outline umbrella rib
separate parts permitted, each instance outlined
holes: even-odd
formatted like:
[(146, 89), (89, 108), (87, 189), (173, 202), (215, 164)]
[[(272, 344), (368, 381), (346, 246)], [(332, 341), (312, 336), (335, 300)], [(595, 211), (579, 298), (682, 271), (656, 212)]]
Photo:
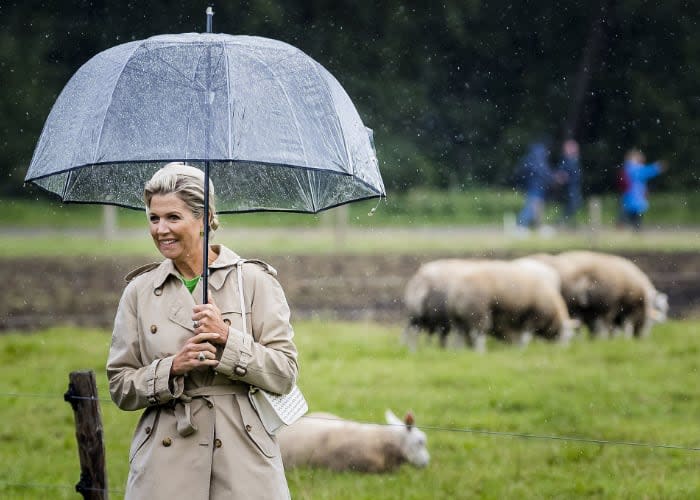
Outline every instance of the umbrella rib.
[(354, 175), (355, 170), (355, 166), (353, 162), (343, 130), (342, 124), (338, 118), (339, 114), (336, 105), (335, 99), (333, 99), (333, 93), (328, 83), (321, 73), (319, 69), (321, 65), (314, 61), (313, 67), (319, 78), (325, 87), (333, 103), (335, 113), (334, 116), (337, 122), (337, 125), (341, 131), (340, 136), (343, 142), (343, 147), (347, 156), (348, 162), (350, 169), (350, 174)]
[[(251, 57), (256, 60), (270, 72), (278, 83), (286, 99), (294, 119), (295, 127), (302, 149), (305, 163), (306, 166), (309, 166), (309, 162), (307, 153), (302, 134), (301, 134), (299, 121), (292, 105), (286, 88), (281, 81), (270, 65), (256, 56)], [(312, 203), (315, 209), (316, 205), (316, 201), (313, 195), (313, 187), (309, 183), (309, 187), (312, 194)]]
[[(198, 85), (201, 89), (202, 87), (201, 83), (199, 86), (196, 79), (190, 77), (185, 73), (180, 70), (174, 66), (169, 62), (161, 57), (157, 51), (154, 56), (165, 65), (172, 69), (174, 73), (175, 73), (185, 80), (192, 84), (190, 88), (197, 87)], [(146, 51), (153, 52), (155, 51), (149, 47), (145, 47)]]
[(68, 171), (68, 174), (65, 182), (63, 188), (63, 192), (61, 196), (61, 201), (65, 201), (68, 189), (68, 188), (73, 171), (71, 170), (72, 171)]
[(144, 44), (137, 44), (128, 56), (126, 57), (117, 77), (115, 83), (112, 87), (108, 101), (108, 104), (105, 108), (104, 114), (101, 120), (98, 134), (92, 156), (92, 163), (95, 163), (96, 157), (99, 150), (102, 139), (102, 134), (104, 127), (106, 116), (107, 118), (108, 111), (112, 104), (112, 100), (116, 88), (124, 73), (126, 66), (136, 50)]
[(231, 89), (230, 73), (229, 68), (229, 64), (228, 51), (225, 50), (225, 44), (223, 52), (224, 56), (224, 61), (226, 66), (225, 70), (226, 78), (227, 106), (228, 104), (227, 123), (227, 149), (229, 158), (233, 158), (232, 135), (232, 118)]

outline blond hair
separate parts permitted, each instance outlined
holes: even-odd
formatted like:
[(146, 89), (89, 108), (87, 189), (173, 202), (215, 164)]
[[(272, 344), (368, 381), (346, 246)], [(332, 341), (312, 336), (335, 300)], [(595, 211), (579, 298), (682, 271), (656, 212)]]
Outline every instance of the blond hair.
[[(148, 212), (151, 200), (154, 195), (176, 194), (186, 205), (196, 219), (201, 219), (204, 214), (204, 172), (182, 162), (170, 162), (157, 171), (145, 185), (144, 190), (144, 201)], [(219, 226), (219, 221), (216, 213), (214, 187), (209, 179), (209, 215), (210, 221), (209, 226), (211, 231), (215, 231)]]

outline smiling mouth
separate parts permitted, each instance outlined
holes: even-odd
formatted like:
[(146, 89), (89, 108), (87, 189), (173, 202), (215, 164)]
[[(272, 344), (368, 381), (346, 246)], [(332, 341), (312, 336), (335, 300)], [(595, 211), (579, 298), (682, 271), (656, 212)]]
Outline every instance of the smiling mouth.
[(159, 242), (158, 242), (160, 246), (169, 246), (173, 245), (178, 241), (174, 239), (168, 239), (166, 240), (159, 240)]

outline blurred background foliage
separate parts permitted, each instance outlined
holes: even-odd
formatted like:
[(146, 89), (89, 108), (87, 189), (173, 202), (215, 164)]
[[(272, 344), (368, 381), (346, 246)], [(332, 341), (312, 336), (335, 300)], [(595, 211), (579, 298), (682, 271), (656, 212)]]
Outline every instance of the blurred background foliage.
[[(547, 1), (445, 0), (437, 4), (430, 2), (343, 0), (260, 0), (215, 2), (214, 32), (265, 36), (285, 41), (303, 50), (334, 74), (354, 101), (366, 125), (374, 129), (380, 164), (389, 193), (420, 187), (459, 190), (481, 187), (510, 188), (511, 172), (531, 140), (547, 135), (555, 146), (570, 131), (581, 142), (586, 194), (609, 193), (615, 190), (615, 171), (627, 149), (636, 145), (651, 159), (666, 158), (671, 166), (667, 174), (654, 181), (653, 190), (697, 190), (700, 180), (694, 161), (700, 154), (700, 144), (696, 141), (700, 111), (700, 38), (696, 36), (700, 11), (692, 0), (669, 0), (660, 3), (644, 0)], [(28, 196), (22, 184), (36, 141), (52, 104), (72, 74), (93, 55), (112, 46), (162, 33), (204, 31), (206, 2), (154, 0), (148, 2), (92, 0), (3, 0), (0, 4), (0, 170), (0, 195)]]

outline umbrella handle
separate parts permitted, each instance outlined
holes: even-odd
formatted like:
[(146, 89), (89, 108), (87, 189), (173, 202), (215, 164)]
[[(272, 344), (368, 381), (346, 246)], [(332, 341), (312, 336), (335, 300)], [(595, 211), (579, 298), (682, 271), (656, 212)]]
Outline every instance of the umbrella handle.
[(203, 254), (202, 263), (203, 267), (201, 275), (202, 282), (203, 304), (208, 304), (208, 279), (209, 241), (210, 226), (209, 221), (209, 160), (205, 161), (204, 180), (204, 201), (203, 220), (204, 224), (203, 231)]

